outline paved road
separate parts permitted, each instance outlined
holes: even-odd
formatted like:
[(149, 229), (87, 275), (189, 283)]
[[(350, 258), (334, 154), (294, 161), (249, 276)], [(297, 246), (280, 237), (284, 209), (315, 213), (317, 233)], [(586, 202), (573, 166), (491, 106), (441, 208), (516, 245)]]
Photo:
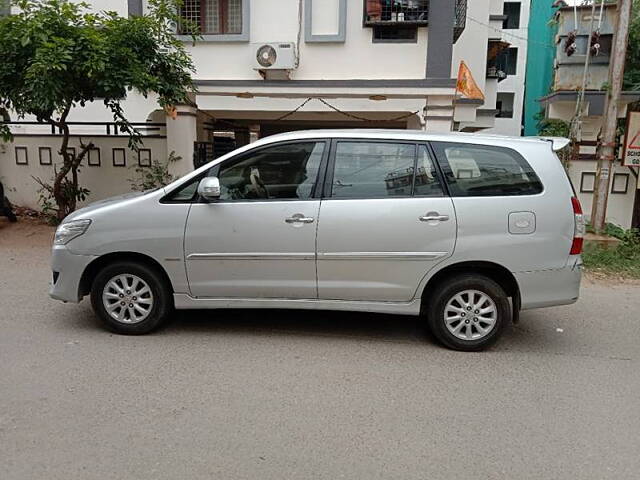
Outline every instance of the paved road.
[(253, 311), (201, 312), (178, 316), (171, 326), (157, 334), (140, 338), (110, 335), (97, 327), (87, 302), (68, 306), (47, 299), (49, 229), (9, 226), (0, 220), (0, 479), (370, 479), (627, 479), (640, 477), (640, 286), (586, 283), (578, 305), (524, 313), (520, 324), (509, 328), (501, 342), (489, 352), (468, 355), (444, 350), (427, 337), (413, 318), (368, 315)]

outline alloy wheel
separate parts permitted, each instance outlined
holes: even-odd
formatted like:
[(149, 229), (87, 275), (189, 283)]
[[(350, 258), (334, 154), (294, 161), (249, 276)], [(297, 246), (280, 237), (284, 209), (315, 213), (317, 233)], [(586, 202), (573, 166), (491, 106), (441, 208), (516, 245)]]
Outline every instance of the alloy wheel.
[(468, 341), (471, 340), (477, 340), (486, 337), (495, 327), (498, 313), (496, 305), (492, 298), (482, 291), (476, 290), (464, 290), (451, 297), (445, 305), (444, 312), (444, 318), (445, 324), (449, 332), (459, 339)]
[(142, 322), (148, 317), (152, 310), (154, 302), (153, 294), (148, 284), (138, 276), (130, 274), (120, 274), (110, 279), (105, 285), (102, 295), (102, 301), (107, 313), (114, 319), (119, 322), (127, 324), (134, 324)]

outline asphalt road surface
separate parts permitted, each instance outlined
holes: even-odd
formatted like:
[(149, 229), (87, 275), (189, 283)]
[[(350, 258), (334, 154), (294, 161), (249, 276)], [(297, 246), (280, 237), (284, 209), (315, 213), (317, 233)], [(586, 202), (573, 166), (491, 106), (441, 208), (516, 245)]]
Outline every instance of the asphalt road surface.
[(509, 327), (501, 341), (489, 352), (468, 354), (445, 350), (424, 334), (418, 320), (408, 317), (360, 314), (260, 311), (198, 312), (178, 315), (169, 327), (156, 334), (137, 338), (108, 334), (97, 326), (87, 301), (77, 305), (59, 303), (48, 299), (48, 250), (52, 229), (24, 224), (13, 225), (0, 220), (0, 479), (379, 479), (640, 479), (640, 288), (639, 284), (586, 281), (577, 305), (522, 313), (521, 324)]

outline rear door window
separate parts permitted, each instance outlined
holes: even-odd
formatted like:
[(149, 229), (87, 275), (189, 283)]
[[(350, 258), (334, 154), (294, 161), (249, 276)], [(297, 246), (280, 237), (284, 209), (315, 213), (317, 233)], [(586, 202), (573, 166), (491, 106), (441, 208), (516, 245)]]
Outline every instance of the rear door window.
[(416, 144), (357, 141), (338, 141), (335, 150), (333, 177), (331, 185), (331, 198), (377, 198), (411, 196), (413, 188), (415, 163), (416, 159)]
[(441, 142), (432, 142), (440, 163), (452, 196), (495, 196), (534, 195), (542, 192), (543, 187), (538, 177), (532, 168), (522, 156), (514, 150), (508, 148), (483, 145)]

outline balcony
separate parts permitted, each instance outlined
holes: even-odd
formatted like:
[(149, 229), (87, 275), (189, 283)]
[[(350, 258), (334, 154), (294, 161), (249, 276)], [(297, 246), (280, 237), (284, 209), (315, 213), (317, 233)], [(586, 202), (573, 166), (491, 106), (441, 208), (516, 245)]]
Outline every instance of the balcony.
[[(515, 74), (516, 59), (510, 58), (509, 53), (513, 53), (513, 51), (509, 49), (510, 43), (499, 40), (490, 40), (488, 45), (487, 58), (487, 66), (486, 79), (496, 79), (500, 82), (505, 79), (509, 73)], [(513, 70), (508, 70), (510, 68)]]
[[(394, 25), (401, 26), (427, 26), (429, 17), (429, 0), (365, 0), (364, 7), (363, 26), (370, 27)], [(466, 23), (467, 0), (456, 0), (455, 5), (454, 36), (453, 41), (456, 42), (464, 30)]]

